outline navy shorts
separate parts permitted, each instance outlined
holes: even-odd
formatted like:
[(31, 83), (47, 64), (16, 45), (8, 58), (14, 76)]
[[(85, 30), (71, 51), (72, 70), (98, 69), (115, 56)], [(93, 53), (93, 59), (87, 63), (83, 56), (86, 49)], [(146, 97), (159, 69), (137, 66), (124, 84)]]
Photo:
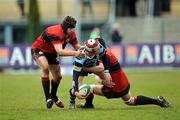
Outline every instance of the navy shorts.
[(57, 59), (57, 54), (47, 53), (42, 52), (40, 49), (31, 49), (31, 53), (34, 60), (35, 60), (41, 56), (45, 56), (49, 64), (58, 65), (59, 63), (59, 61)]

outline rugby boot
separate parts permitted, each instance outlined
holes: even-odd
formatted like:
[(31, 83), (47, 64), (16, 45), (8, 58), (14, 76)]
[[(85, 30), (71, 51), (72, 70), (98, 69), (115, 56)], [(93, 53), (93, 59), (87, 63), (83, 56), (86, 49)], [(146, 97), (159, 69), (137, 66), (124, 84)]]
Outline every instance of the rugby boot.
[(57, 97), (53, 98), (53, 100), (57, 107), (62, 108), (64, 108), (64, 103), (56, 96)]
[(161, 107), (166, 108), (170, 107), (170, 103), (163, 97), (162, 96), (158, 96), (158, 98), (157, 99)]
[(77, 104), (77, 108), (88, 109), (93, 109), (94, 107), (94, 105), (92, 104), (83, 103), (78, 105)]
[(46, 105), (48, 109), (52, 108), (53, 104), (53, 100), (51, 98), (46, 100)]

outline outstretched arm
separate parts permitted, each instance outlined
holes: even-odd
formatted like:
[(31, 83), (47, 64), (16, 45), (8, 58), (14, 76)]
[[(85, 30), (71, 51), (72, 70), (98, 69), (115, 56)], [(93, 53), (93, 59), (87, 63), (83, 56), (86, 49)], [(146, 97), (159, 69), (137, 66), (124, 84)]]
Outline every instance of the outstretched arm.
[(78, 41), (77, 43), (72, 45), (75, 50), (78, 50), (80, 47), (80, 45)]
[(66, 50), (62, 49), (62, 45), (60, 44), (55, 44), (54, 47), (57, 53), (61, 56), (71, 56), (82, 57), (83, 55), (84, 54), (80, 51)]

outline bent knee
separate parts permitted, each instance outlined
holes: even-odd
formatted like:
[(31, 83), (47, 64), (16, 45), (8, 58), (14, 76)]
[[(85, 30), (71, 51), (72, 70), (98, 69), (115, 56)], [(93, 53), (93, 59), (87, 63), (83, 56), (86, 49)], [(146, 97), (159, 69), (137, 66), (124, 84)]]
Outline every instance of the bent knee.
[(62, 78), (61, 74), (59, 77), (58, 75), (55, 79), (54, 77), (54, 81), (59, 82), (60, 82)]
[(40, 67), (42, 71), (44, 74), (48, 74), (49, 73), (49, 69), (48, 65), (45, 65)]
[(130, 97), (127, 101), (124, 101), (125, 104), (131, 106), (136, 105), (136, 99), (138, 98), (134, 97)]
[(41, 69), (44, 71), (49, 71), (49, 67), (47, 66), (41, 66)]

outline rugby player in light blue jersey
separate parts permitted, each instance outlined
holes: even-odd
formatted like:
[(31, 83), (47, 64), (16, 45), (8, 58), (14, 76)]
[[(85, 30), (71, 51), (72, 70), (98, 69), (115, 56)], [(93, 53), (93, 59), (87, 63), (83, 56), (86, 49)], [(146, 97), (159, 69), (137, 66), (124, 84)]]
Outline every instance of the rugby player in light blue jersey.
[[(105, 74), (108, 73), (109, 73), (109, 68), (108, 61), (107, 57), (105, 53), (105, 45), (99, 43), (99, 41), (94, 39), (88, 39), (90, 40), (86, 41), (85, 46), (81, 47), (81, 50), (86, 53), (85, 54), (84, 57), (78, 58), (80, 57), (76, 57), (74, 62), (73, 71), (73, 85), (71, 89), (70, 90), (70, 105), (72, 104), (74, 105), (69, 107), (74, 107), (75, 103), (75, 99), (77, 95), (78, 96), (80, 97), (82, 95), (79, 95), (78, 90), (80, 84), (81, 84), (84, 77), (85, 76), (87, 76), (89, 72), (84, 70), (86, 67), (91, 68), (94, 74), (95, 74), (102, 77), (103, 80), (104, 78), (105, 83), (103, 83), (107, 86), (111, 87), (112, 85), (113, 84), (108, 81), (112, 79), (111, 78), (109, 74)], [(107, 79), (107, 83), (106, 81)]]

